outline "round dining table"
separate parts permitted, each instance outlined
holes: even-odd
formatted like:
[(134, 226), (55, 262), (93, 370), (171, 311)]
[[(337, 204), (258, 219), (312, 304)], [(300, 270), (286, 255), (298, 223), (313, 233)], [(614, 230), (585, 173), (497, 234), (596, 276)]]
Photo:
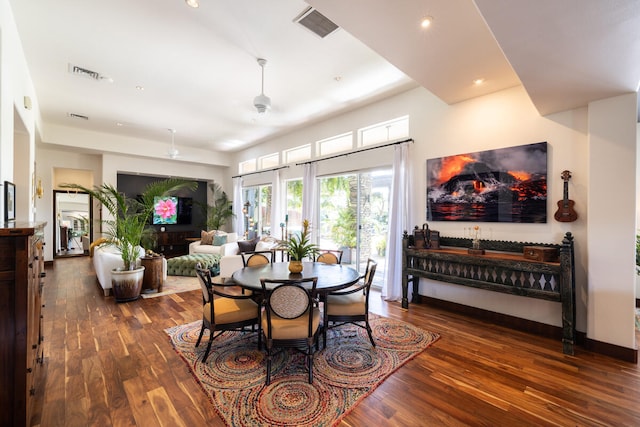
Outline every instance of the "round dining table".
[[(245, 267), (234, 272), (232, 278), (240, 287), (257, 292), (262, 292), (262, 287), (260, 279), (283, 280), (298, 280), (318, 277), (316, 291), (319, 294), (326, 294), (330, 292), (345, 288), (357, 282), (361, 277), (357, 270), (348, 266), (339, 264), (329, 264), (318, 262), (303, 262), (303, 272), (296, 274), (290, 273), (288, 269), (288, 262), (276, 262), (257, 266), (249, 267)], [(277, 286), (276, 284), (267, 284), (267, 289)]]

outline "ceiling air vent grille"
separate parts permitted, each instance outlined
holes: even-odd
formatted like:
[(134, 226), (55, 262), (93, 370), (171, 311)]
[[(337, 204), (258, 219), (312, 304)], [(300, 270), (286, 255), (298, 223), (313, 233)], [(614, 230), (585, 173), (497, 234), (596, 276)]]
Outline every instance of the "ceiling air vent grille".
[(297, 17), (293, 20), (320, 37), (323, 38), (330, 34), (339, 28), (336, 24), (327, 18), (315, 9), (311, 7), (309, 7)]
[(88, 116), (80, 115), (82, 114), (71, 113), (67, 113), (67, 116), (74, 119), (87, 120), (89, 120)]
[(71, 64), (69, 64), (69, 72), (72, 74), (83, 77), (98, 81), (102, 79), (102, 76), (97, 72)]

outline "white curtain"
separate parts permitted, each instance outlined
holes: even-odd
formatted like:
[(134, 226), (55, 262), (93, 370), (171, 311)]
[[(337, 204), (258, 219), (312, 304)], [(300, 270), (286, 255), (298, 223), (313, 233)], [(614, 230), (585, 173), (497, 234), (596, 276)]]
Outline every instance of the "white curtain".
[(233, 232), (237, 232), (239, 240), (244, 233), (244, 216), (242, 211), (243, 207), (242, 192), (242, 177), (233, 178), (233, 211), (234, 215), (233, 224)]
[(271, 203), (271, 237), (279, 239), (283, 238), (280, 227), (280, 223), (284, 222), (283, 207), (283, 198), (282, 185), (280, 175), (280, 170), (273, 170)]
[(317, 224), (315, 224), (317, 217), (316, 204), (317, 206), (316, 195), (317, 192), (316, 187), (316, 162), (304, 164), (303, 185), (302, 219), (308, 219), (311, 224), (311, 241), (316, 242), (317, 234), (316, 232)]
[(386, 267), (385, 281), (381, 293), (384, 300), (395, 301), (402, 300), (402, 279), (401, 275), (402, 265), (402, 236), (404, 231), (408, 230), (410, 187), (410, 181), (409, 142), (395, 145), (394, 152), (393, 173), (390, 200), (389, 225), (387, 238)]

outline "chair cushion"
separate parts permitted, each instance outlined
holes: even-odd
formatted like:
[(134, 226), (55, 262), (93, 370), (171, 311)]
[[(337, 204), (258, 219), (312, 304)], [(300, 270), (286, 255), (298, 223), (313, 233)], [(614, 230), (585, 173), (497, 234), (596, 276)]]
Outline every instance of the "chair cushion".
[[(284, 319), (274, 314), (271, 315), (272, 331), (272, 338), (277, 340), (296, 339), (300, 339), (308, 337), (308, 312), (297, 318), (293, 319)], [(313, 308), (312, 333), (315, 333), (318, 329), (320, 322), (320, 311), (318, 307)], [(268, 323), (266, 314), (262, 314), (262, 326), (266, 336), (268, 329)]]
[(327, 295), (326, 308), (328, 316), (360, 315), (365, 314), (365, 295), (361, 292), (355, 292), (355, 293), (343, 295)]
[[(236, 299), (220, 297), (216, 297), (214, 300), (215, 320), (215, 324), (228, 324), (257, 318), (258, 314), (258, 306), (252, 299)], [(209, 322), (213, 323), (210, 318), (210, 303), (208, 303), (203, 306), (203, 315)]]

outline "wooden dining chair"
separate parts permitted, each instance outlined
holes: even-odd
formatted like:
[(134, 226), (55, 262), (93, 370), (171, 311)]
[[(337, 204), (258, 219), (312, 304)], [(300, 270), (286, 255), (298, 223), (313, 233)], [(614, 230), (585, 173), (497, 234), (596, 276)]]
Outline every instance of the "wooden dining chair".
[(242, 295), (224, 292), (224, 287), (235, 287), (235, 283), (212, 284), (210, 270), (203, 268), (199, 262), (196, 266), (196, 272), (202, 288), (203, 308), (202, 327), (195, 347), (199, 346), (205, 329), (209, 329), (209, 341), (201, 362), (205, 362), (210, 352), (213, 340), (220, 336), (223, 332), (233, 330), (246, 331), (247, 327), (251, 326), (251, 330), (255, 332), (255, 326), (258, 325), (258, 346), (260, 350), (262, 334), (260, 328), (260, 305), (254, 301), (252, 295)]
[[(273, 280), (261, 279), (262, 290), (265, 297), (264, 303), (265, 307), (261, 322), (262, 331), (265, 338), (267, 352), (266, 385), (270, 385), (271, 375), (271, 369), (274, 347), (289, 347), (294, 348), (304, 353), (308, 374), (309, 383), (313, 383), (313, 360), (314, 348), (317, 349), (321, 315), (315, 295), (316, 293), (317, 277), (298, 280)], [(268, 285), (276, 285), (272, 290), (268, 289)]]
[(268, 264), (274, 262), (275, 255), (273, 250), (266, 250), (264, 251), (259, 251), (245, 252), (241, 253), (242, 258), (244, 267), (249, 267)]
[(370, 289), (377, 267), (377, 262), (369, 257), (363, 280), (357, 284), (342, 290), (329, 293), (324, 301), (324, 316), (323, 343), (326, 348), (326, 343), (327, 329), (333, 328), (346, 324), (353, 324), (366, 329), (373, 348), (375, 344), (369, 323), (369, 299)]
[(322, 262), (328, 264), (341, 264), (343, 251), (341, 250), (329, 250), (319, 249), (318, 251), (319, 253), (316, 259), (316, 262)]

